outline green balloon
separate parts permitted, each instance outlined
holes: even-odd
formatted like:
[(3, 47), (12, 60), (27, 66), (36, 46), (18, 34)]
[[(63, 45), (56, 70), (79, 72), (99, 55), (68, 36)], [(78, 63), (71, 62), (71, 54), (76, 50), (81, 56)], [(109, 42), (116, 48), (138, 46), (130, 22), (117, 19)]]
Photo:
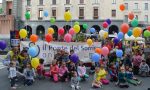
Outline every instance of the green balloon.
[(51, 18), (50, 21), (50, 23), (54, 24), (56, 20), (54, 19), (56, 18)]
[(26, 20), (29, 20), (30, 18), (30, 12), (26, 12), (25, 15)]
[(86, 29), (88, 28), (88, 25), (87, 24), (83, 24), (83, 28)]
[(136, 27), (137, 27), (139, 23), (137, 19), (135, 19), (131, 21), (131, 26)]
[(74, 24), (75, 25), (79, 25), (80, 24), (77, 20)]
[(144, 37), (150, 37), (150, 31), (146, 30), (145, 32), (144, 30)]

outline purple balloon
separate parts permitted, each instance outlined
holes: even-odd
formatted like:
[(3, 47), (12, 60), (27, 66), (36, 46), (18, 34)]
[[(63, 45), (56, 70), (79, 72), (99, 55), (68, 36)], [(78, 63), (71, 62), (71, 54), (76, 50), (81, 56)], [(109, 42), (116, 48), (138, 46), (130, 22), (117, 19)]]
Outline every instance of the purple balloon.
[(110, 19), (106, 19), (106, 22), (110, 25), (111, 24), (111, 20)]
[(70, 58), (72, 62), (77, 63), (79, 59), (78, 55), (74, 53), (75, 54), (72, 54)]
[(3, 40), (1, 41), (0, 42), (0, 49), (4, 50), (7, 46), (6, 42)]
[(113, 41), (116, 45), (119, 41), (119, 39), (115, 37), (113, 40)]

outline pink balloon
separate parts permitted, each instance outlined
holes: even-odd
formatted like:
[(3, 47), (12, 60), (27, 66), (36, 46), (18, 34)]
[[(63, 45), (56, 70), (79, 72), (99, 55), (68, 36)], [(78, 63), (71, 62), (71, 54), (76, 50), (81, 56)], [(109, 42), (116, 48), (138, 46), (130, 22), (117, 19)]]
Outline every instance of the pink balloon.
[(64, 40), (69, 43), (70, 41), (71, 43), (72, 38), (71, 34), (67, 34), (64, 36)]
[(59, 35), (63, 35), (64, 33), (64, 29), (63, 28), (59, 28), (58, 33)]
[(73, 28), (72, 27), (69, 31), (69, 34), (74, 35), (75, 33)]
[(102, 50), (102, 55), (107, 56), (109, 54), (109, 50), (108, 47), (103, 47)]
[(108, 23), (107, 22), (103, 22), (103, 28), (107, 28), (108, 27)]

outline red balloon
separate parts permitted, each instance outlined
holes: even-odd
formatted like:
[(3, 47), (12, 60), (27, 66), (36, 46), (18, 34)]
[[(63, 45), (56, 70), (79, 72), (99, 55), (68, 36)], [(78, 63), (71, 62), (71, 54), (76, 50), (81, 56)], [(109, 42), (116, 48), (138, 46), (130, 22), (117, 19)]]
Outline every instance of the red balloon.
[(107, 28), (108, 27), (108, 23), (107, 22), (103, 22), (103, 28)]
[(124, 34), (128, 32), (129, 28), (129, 25), (127, 23), (123, 23), (121, 26), (121, 30)]
[(71, 43), (72, 38), (71, 34), (67, 34), (64, 36), (64, 40), (69, 43), (70, 41)]
[(63, 28), (59, 28), (58, 33), (59, 35), (63, 35), (64, 33), (64, 29)]
[(128, 14), (128, 18), (131, 20), (135, 19), (134, 18), (134, 14), (135, 13), (131, 12)]
[(52, 41), (53, 39), (53, 38), (52, 34), (46, 34), (45, 37), (45, 39), (48, 43)]
[(120, 10), (123, 11), (125, 10), (125, 5), (123, 4), (120, 5)]
[(148, 26), (147, 29), (148, 30), (150, 31), (150, 26)]

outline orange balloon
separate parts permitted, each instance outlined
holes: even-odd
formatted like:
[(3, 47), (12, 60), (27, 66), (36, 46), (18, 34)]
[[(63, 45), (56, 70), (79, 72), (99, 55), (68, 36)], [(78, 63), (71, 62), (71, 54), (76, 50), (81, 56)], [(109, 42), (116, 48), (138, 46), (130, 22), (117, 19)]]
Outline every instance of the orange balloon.
[(125, 5), (123, 4), (120, 5), (120, 10), (123, 11), (125, 10)]
[(136, 37), (140, 37), (140, 36), (142, 33), (142, 28), (136, 27), (134, 28), (133, 29), (133, 36)]
[(128, 32), (129, 28), (129, 25), (127, 23), (123, 23), (121, 26), (121, 30), (124, 34)]
[(102, 54), (102, 50), (100, 48), (96, 48), (95, 51), (96, 53), (101, 54)]
[(36, 34), (32, 34), (30, 37), (30, 41), (34, 43), (38, 41), (38, 36)]
[(128, 18), (131, 20), (135, 19), (134, 18), (134, 14), (135, 13), (131, 12), (128, 14)]

